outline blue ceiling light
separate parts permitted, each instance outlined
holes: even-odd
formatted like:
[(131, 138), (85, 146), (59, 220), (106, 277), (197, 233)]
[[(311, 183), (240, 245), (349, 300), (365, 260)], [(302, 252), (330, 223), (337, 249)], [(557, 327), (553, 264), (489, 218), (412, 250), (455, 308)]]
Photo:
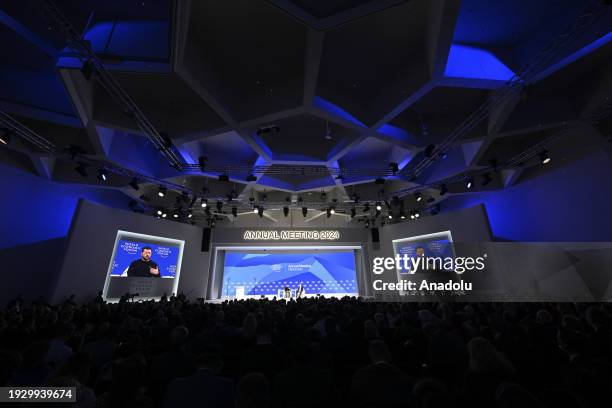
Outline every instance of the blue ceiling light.
[(444, 75), (445, 77), (456, 78), (464, 78), (484, 80), (503, 81), (507, 81), (513, 77), (515, 73), (489, 51), (475, 47), (457, 44), (452, 44), (450, 50)]

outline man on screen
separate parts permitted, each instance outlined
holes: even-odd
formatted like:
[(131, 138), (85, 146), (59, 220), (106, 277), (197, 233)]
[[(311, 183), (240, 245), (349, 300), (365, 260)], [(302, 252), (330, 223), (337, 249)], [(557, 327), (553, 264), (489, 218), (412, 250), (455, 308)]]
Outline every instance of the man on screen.
[(141, 258), (131, 263), (128, 269), (127, 274), (128, 277), (160, 277), (160, 274), (158, 266), (155, 262), (150, 259), (152, 254), (152, 249), (149, 247), (143, 247), (141, 253)]

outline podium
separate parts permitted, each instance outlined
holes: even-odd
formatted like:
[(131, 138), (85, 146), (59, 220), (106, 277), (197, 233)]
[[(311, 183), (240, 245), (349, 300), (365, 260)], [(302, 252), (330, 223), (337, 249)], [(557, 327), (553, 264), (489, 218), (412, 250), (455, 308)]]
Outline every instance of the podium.
[(243, 299), (245, 296), (245, 290), (244, 286), (237, 286), (235, 291), (235, 295), (236, 299)]

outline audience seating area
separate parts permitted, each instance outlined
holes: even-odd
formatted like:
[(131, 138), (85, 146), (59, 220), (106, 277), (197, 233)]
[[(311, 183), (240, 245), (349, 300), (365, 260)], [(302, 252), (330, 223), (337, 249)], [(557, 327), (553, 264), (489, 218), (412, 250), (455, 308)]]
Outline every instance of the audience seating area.
[(242, 300), (217, 304), (189, 301), (181, 295), (157, 302), (123, 302), (107, 305), (100, 297), (87, 304), (77, 304), (71, 299), (55, 306), (38, 301), (28, 306), (16, 298), (0, 314), (0, 386), (76, 386), (79, 407), (415, 407), (422, 408), (481, 407), (605, 407), (612, 378), (612, 308), (610, 304), (469, 303), (366, 303), (355, 298), (326, 298), (290, 300)]

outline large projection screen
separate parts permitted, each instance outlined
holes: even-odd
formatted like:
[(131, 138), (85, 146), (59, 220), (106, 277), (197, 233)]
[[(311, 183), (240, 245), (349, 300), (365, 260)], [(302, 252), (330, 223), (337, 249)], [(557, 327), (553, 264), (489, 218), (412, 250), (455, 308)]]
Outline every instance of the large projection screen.
[[(451, 231), (443, 231), (434, 233), (398, 239), (392, 241), (394, 256), (399, 256), (402, 258), (406, 255), (410, 258), (421, 256), (428, 257), (455, 258), (455, 251), (452, 238)], [(416, 272), (409, 269), (403, 269), (403, 263), (400, 263), (401, 268), (396, 268), (398, 282), (399, 281)], [(454, 270), (444, 271), (454, 274)], [(403, 291), (399, 294), (405, 294)]]
[(321, 295), (330, 297), (357, 296), (359, 292), (357, 274), (361, 247), (325, 248), (321, 247), (313, 249), (296, 247), (290, 248), (246, 248), (236, 247), (217, 252), (216, 262), (222, 262), (220, 269), (223, 274), (220, 289), (220, 297), (228, 299), (243, 298), (280, 297), (287, 286), (294, 293), (301, 283), (307, 296)]
[[(160, 299), (164, 294), (169, 296), (177, 292), (185, 241), (118, 230), (116, 237), (103, 291), (103, 299), (109, 301), (116, 301), (126, 294), (138, 294), (134, 298), (140, 300)], [(135, 276), (136, 268), (144, 252), (149, 251), (150, 259), (146, 264), (145, 272), (152, 267), (158, 274), (139, 274)]]

